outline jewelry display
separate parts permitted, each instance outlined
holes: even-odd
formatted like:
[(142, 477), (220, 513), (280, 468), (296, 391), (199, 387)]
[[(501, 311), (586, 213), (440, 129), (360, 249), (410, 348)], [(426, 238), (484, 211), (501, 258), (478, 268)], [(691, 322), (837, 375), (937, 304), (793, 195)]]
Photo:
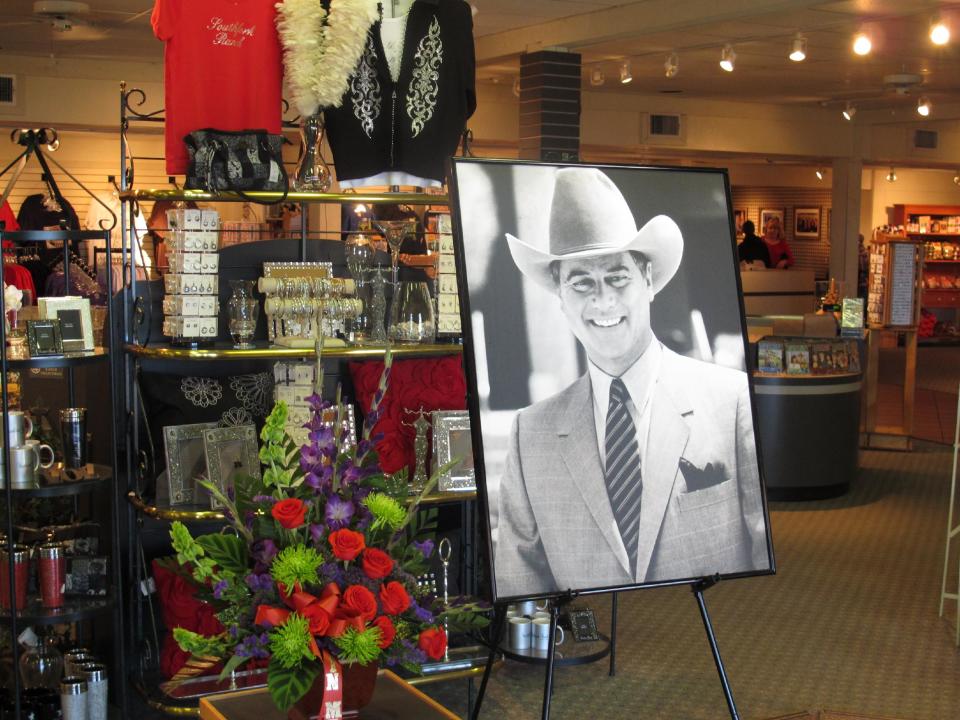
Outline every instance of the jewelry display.
[(163, 333), (171, 338), (173, 343), (193, 345), (213, 342), (218, 334), (218, 306), (219, 236), (220, 219), (217, 211), (179, 208), (167, 210), (169, 244), (167, 253), (169, 272), (164, 278), (165, 287)]
[[(438, 548), (438, 554), (441, 560), (443, 567), (443, 594), (445, 607), (449, 606), (448, 590), (449, 586), (448, 577), (448, 571), (452, 550), (452, 546), (448, 538), (443, 538), (440, 542)], [(444, 619), (444, 628), (448, 641), (447, 646), (445, 650), (444, 661), (449, 661), (449, 628), (447, 619)]]
[(416, 419), (410, 423), (401, 423), (415, 429), (414, 451), (415, 455), (415, 472), (410, 484), (410, 492), (415, 495), (422, 492), (428, 480), (427, 468), (428, 441), (431, 425), (426, 413), (422, 407), (416, 415)]

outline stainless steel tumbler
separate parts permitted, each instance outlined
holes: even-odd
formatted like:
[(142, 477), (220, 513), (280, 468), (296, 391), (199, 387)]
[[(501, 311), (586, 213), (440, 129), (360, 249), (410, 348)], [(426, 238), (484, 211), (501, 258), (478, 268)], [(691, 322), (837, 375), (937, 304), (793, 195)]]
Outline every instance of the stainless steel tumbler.
[(80, 668), (80, 674), (85, 678), (88, 687), (87, 698), (87, 720), (107, 720), (108, 714), (108, 690), (107, 667), (101, 663), (84, 663)]
[(79, 407), (75, 408), (65, 408), (60, 411), (60, 421), (64, 455), (64, 463), (67, 468), (77, 469), (85, 467), (87, 461), (86, 454), (86, 408)]
[(60, 689), (61, 708), (63, 720), (87, 720), (87, 698), (88, 688), (86, 680), (81, 677), (66, 677), (61, 680)]

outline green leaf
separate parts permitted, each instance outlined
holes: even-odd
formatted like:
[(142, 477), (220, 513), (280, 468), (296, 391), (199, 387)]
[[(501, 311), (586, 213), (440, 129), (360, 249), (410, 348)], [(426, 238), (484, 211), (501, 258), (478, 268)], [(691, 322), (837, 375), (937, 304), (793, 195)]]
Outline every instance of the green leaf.
[(229, 677), (231, 673), (250, 659), (251, 658), (237, 655), (233, 655), (226, 663), (218, 679), (222, 681)]
[(312, 662), (304, 662), (298, 667), (286, 669), (273, 659), (271, 659), (268, 668), (268, 687), (272, 698), (276, 706), (285, 712), (307, 693), (321, 669), (320, 663)]
[(196, 541), (204, 550), (207, 556), (216, 562), (222, 571), (240, 575), (246, 574), (248, 570), (248, 563), (246, 543), (239, 537), (233, 535), (219, 534), (211, 534), (198, 537)]

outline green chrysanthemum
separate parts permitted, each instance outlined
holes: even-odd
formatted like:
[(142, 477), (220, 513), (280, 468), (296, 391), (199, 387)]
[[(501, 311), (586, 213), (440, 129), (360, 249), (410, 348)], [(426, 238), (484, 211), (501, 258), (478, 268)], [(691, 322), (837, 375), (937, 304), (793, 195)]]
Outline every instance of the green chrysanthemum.
[(378, 657), (381, 651), (379, 646), (380, 636), (379, 628), (372, 626), (358, 632), (355, 628), (349, 628), (341, 635), (333, 640), (341, 651), (338, 658), (342, 663), (358, 663), (362, 665), (367, 665)]
[(395, 499), (383, 493), (376, 492), (369, 495), (363, 501), (374, 517), (373, 528), (378, 529), (384, 527), (395, 530), (402, 526), (406, 518), (406, 512)]
[(313, 659), (314, 655), (310, 647), (311, 635), (309, 629), (309, 620), (296, 613), (291, 613), (284, 624), (278, 627), (270, 633), (270, 645), (272, 656), (283, 668), (290, 669), (298, 666), (305, 660)]
[(302, 544), (282, 549), (274, 560), (271, 567), (271, 575), (275, 581), (291, 588), (297, 583), (303, 584), (316, 584), (318, 580), (318, 569), (323, 562), (323, 558), (317, 551)]

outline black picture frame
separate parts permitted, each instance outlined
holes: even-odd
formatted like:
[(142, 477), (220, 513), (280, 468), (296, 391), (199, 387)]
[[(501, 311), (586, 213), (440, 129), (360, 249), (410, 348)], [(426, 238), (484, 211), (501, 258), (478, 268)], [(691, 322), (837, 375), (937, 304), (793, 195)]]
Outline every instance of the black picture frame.
[[(752, 380), (746, 371), (748, 344), (737, 260), (734, 219), (726, 170), (620, 165), (570, 165), (524, 161), (453, 158), (451, 170), (451, 203), (475, 470), (490, 563), (491, 599), (496, 602), (692, 583), (704, 577), (736, 578), (774, 573), (775, 565), (760, 458)], [(619, 554), (595, 539), (608, 538), (610, 526), (595, 522), (594, 513), (606, 505), (606, 517), (613, 519), (599, 458), (596, 463), (602, 495), (577, 492), (575, 474), (567, 469), (568, 481), (552, 476), (542, 496), (530, 469), (532, 457), (561, 459), (578, 442), (585, 455), (600, 456), (594, 415), (588, 408), (573, 415), (572, 427), (589, 427), (593, 446), (572, 430), (552, 448), (526, 448), (521, 424), (547, 436), (554, 431), (542, 423), (551, 406), (542, 404), (589, 380), (584, 346), (572, 336), (550, 284), (546, 261), (537, 265), (537, 282), (519, 270), (513, 254), (518, 243), (546, 248), (557, 172), (574, 169), (600, 173), (615, 186), (635, 220), (637, 238), (654, 216), (666, 215), (678, 228), (687, 246), (674, 277), (657, 290), (650, 312), (651, 324), (665, 357), (687, 356), (680, 365), (690, 368), (692, 356), (710, 354), (714, 362), (697, 359), (693, 378), (711, 373), (703, 365), (731, 365), (715, 371), (734, 379), (744, 402), (736, 402), (736, 440), (746, 452), (743, 465), (728, 477), (723, 462), (694, 457), (696, 452), (681, 452), (668, 473), (657, 472), (657, 462), (648, 467), (651, 491), (668, 482), (668, 503), (674, 512), (681, 501), (692, 513), (697, 506), (728, 508), (733, 495), (749, 537), (738, 544), (737, 559), (698, 562), (692, 555), (675, 557), (677, 571), (659, 573), (665, 550), (657, 533), (642, 572), (639, 560), (627, 567), (622, 542)], [(511, 492), (506, 507), (510, 523), (499, 515), (500, 478), (508, 466), (523, 475), (523, 492)], [(535, 505), (548, 492), (554, 505), (572, 504), (564, 523), (550, 522), (545, 504)], [(624, 217), (621, 211), (597, 214), (597, 234), (602, 240), (610, 217)], [(582, 214), (573, 214), (569, 222), (556, 225), (582, 232)], [(628, 571), (606, 574), (614, 556)], [(578, 556), (561, 568), (556, 558)], [(698, 418), (711, 414), (703, 406), (695, 411)], [(598, 483), (597, 472), (588, 474), (592, 488)], [(682, 475), (682, 494), (672, 490)], [(729, 407), (729, 396), (712, 399)], [(585, 538), (590, 533), (590, 547), (577, 547)], [(522, 459), (510, 465), (510, 458), (526, 452)], [(660, 407), (663, 401), (655, 397), (650, 408)], [(520, 510), (513, 506), (516, 498), (524, 498)], [(719, 520), (705, 509), (703, 518)], [(627, 324), (626, 315), (614, 324)]]
[(63, 350), (60, 321), (55, 319), (46, 319), (42, 320), (27, 320), (27, 327), (28, 345), (30, 357), (38, 357), (62, 355)]

